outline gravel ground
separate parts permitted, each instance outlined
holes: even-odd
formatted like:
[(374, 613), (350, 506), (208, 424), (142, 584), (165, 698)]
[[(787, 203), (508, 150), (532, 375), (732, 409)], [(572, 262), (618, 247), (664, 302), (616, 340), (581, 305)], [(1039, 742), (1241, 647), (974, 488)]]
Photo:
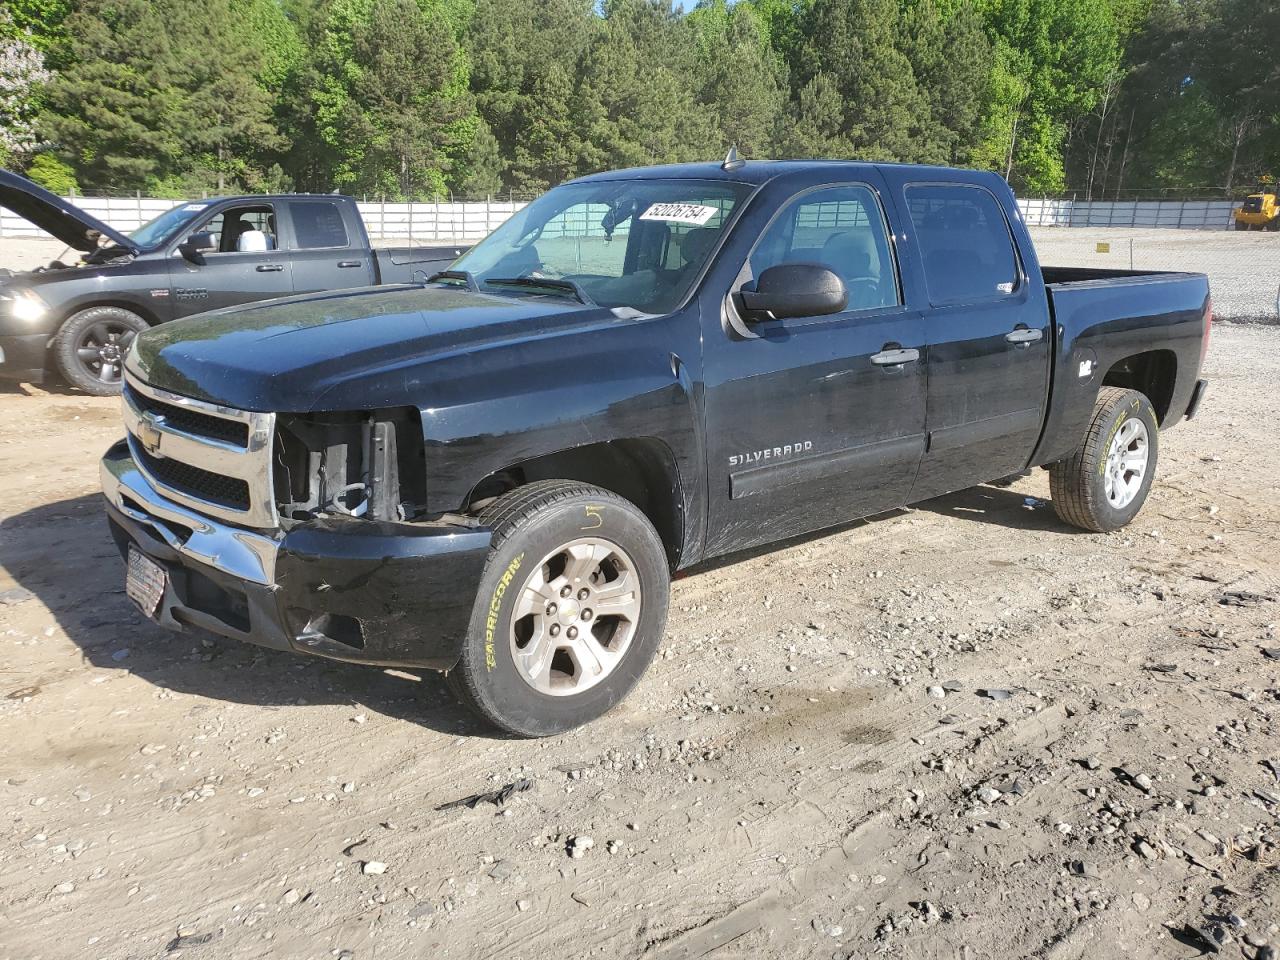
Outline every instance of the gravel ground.
[[(1129, 269), (1131, 248), (1134, 269), (1201, 272), (1209, 275), (1216, 317), (1235, 319), (1276, 319), (1280, 284), (1280, 233), (1223, 231), (1219, 232), (1108, 228), (1030, 228), (1041, 262), (1058, 266), (1087, 266)], [(1109, 253), (1097, 252), (1099, 243), (1109, 245)]]
[[(120, 432), (116, 402), (30, 388), (0, 390), (0, 958), (392, 958), (409, 957), (810, 958), (1193, 958), (1203, 953), (1266, 960), (1280, 941), (1280, 562), (1277, 329), (1227, 325), (1215, 329), (1207, 373), (1215, 383), (1199, 419), (1164, 435), (1155, 492), (1134, 525), (1110, 536), (1080, 534), (1055, 520), (1041, 471), (1010, 489), (982, 487), (699, 570), (675, 583), (666, 646), (633, 695), (609, 717), (563, 737), (537, 742), (498, 739), (477, 728), (449, 699), (439, 678), (314, 660), (198, 636), (171, 635), (140, 619), (123, 594), (123, 568), (106, 533), (97, 492), (96, 456)], [(532, 786), (500, 805), (439, 809), (445, 803), (526, 779)]]
[[(1138, 269), (1205, 272), (1210, 278), (1216, 315), (1223, 318), (1240, 319), (1276, 318), (1280, 283), (1280, 234), (1131, 229), (1031, 228), (1033, 238), (1042, 262), (1058, 266), (1089, 266), (1129, 268), (1131, 241), (1133, 266)], [(51, 261), (64, 249), (57, 242), (22, 239), (0, 239), (0, 268), (27, 269)], [(1110, 253), (1098, 253), (1098, 243), (1110, 244)]]

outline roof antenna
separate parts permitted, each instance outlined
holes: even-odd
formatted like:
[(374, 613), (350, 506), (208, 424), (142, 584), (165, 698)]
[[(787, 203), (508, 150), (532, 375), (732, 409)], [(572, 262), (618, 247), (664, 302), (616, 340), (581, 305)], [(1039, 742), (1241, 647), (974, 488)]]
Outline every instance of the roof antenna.
[(741, 168), (745, 165), (746, 161), (738, 156), (736, 145), (731, 145), (730, 149), (721, 165), (721, 169), (725, 171), (735, 171)]

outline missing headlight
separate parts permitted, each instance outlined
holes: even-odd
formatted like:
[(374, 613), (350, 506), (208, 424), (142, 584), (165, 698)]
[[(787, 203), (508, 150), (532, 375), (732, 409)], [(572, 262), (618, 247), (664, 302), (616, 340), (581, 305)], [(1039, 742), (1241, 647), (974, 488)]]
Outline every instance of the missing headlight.
[(422, 432), (416, 408), (365, 413), (333, 413), (287, 416), (278, 418), (274, 468), (277, 499), (281, 516), (290, 520), (307, 520), (326, 515), (341, 515), (383, 520), (410, 520), (421, 511), (425, 497)]

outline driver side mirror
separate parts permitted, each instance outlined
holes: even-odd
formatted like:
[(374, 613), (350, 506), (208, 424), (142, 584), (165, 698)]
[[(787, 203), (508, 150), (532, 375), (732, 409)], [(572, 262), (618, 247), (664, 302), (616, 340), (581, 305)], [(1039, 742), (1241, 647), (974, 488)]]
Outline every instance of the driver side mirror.
[(740, 291), (741, 303), (749, 321), (757, 322), (761, 320), (830, 315), (844, 311), (848, 304), (848, 293), (843, 280), (827, 267), (814, 263), (795, 262), (781, 264), (765, 269), (756, 280), (754, 291), (744, 288)]
[(184, 258), (194, 263), (203, 263), (203, 253), (216, 251), (218, 245), (216, 236), (210, 232), (195, 232), (179, 245), (178, 249)]

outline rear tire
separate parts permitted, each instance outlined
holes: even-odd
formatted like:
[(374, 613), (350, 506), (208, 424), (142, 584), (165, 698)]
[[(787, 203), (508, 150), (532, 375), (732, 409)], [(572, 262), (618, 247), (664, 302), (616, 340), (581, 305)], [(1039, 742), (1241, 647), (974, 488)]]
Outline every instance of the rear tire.
[(1158, 461), (1158, 420), (1149, 399), (1138, 391), (1116, 387), (1103, 387), (1099, 392), (1093, 415), (1081, 446), (1069, 458), (1050, 465), (1050, 487), (1053, 506), (1060, 519), (1079, 528), (1096, 532), (1110, 532), (1126, 526), (1140, 511), (1149, 493)]
[(70, 385), (95, 396), (110, 396), (120, 393), (125, 355), (137, 334), (149, 328), (148, 322), (135, 313), (118, 307), (102, 306), (86, 309), (74, 314), (63, 323), (54, 340), (53, 353), (59, 372)]
[(611, 492), (579, 481), (538, 481), (501, 496), (480, 513), (480, 522), (493, 530), (492, 542), (460, 660), (445, 681), (461, 702), (493, 726), (521, 738), (559, 734), (597, 718), (613, 708), (635, 685), (653, 658), (665, 629), (670, 579), (666, 550), (651, 523), (635, 505)]

